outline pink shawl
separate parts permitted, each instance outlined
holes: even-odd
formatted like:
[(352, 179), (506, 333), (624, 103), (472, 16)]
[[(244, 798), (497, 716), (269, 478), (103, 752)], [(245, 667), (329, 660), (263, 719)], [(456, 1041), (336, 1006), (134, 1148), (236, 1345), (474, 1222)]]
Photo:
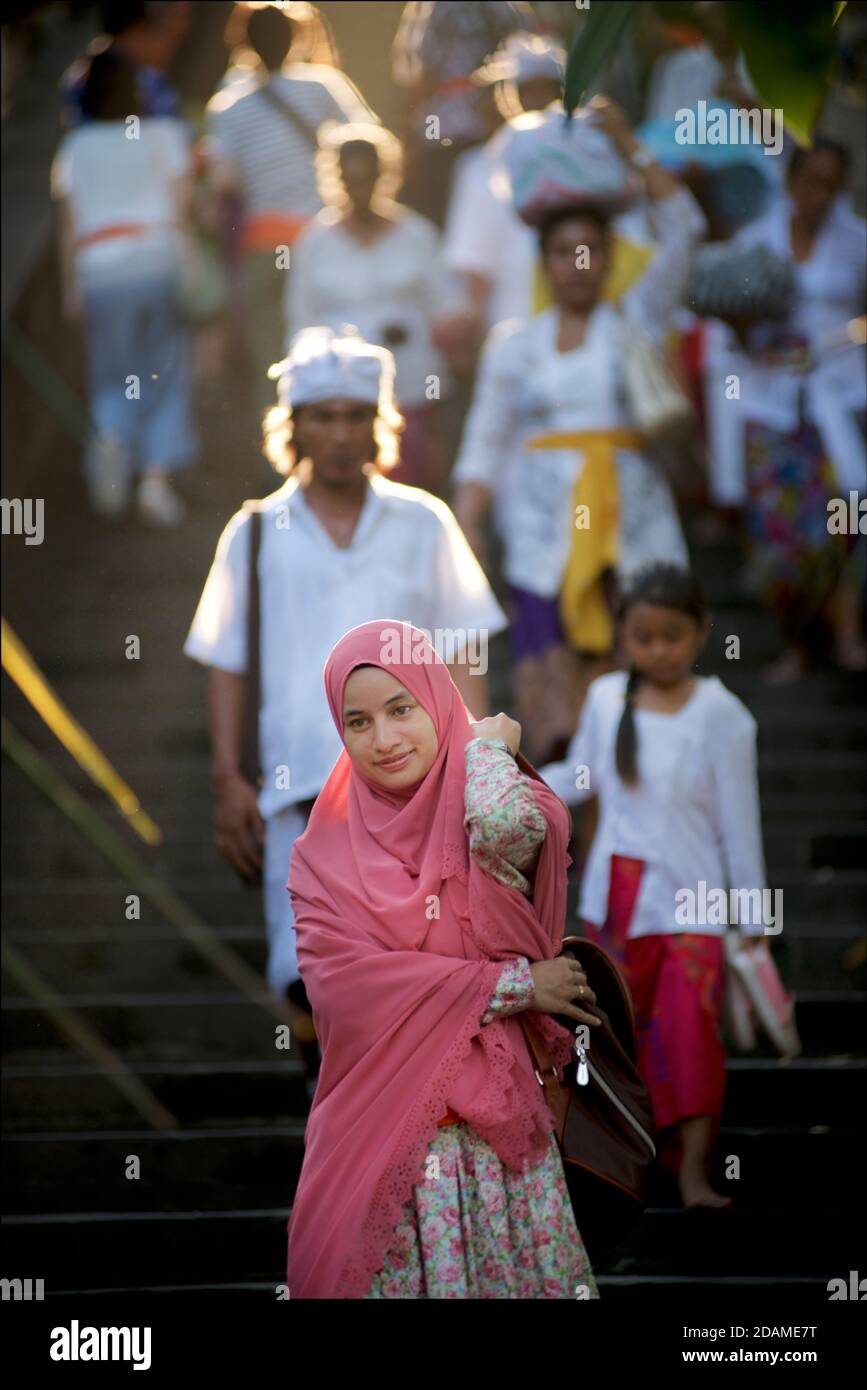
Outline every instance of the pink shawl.
[[(387, 669), (419, 702), (435, 724), (439, 753), (422, 782), (405, 791), (378, 788), (357, 771), (343, 750), (293, 851), (288, 884), (296, 920), (298, 957), (322, 1050), (322, 1069), (306, 1129), (304, 1161), (289, 1222), (288, 1283), (290, 1298), (363, 1298), (387, 1254), (403, 1205), (424, 1177), (425, 1159), (447, 1106), (459, 1113), (513, 1171), (525, 1171), (544, 1157), (553, 1125), (516, 1016), (480, 1025), (505, 961), (521, 955), (538, 962), (558, 954), (564, 926), (569, 815), (564, 805), (540, 779), (533, 782), (535, 798), (548, 823), (531, 899), (491, 878), (469, 855), (464, 821), (465, 747), (472, 736), (469, 714), (446, 668), (420, 629), (384, 618), (353, 628), (336, 644), (323, 671), (330, 709), (341, 736), (344, 686), (352, 669), (365, 662)], [(531, 1011), (524, 1015), (546, 1040), (556, 1063), (567, 1061), (571, 1036), (547, 1015)]]

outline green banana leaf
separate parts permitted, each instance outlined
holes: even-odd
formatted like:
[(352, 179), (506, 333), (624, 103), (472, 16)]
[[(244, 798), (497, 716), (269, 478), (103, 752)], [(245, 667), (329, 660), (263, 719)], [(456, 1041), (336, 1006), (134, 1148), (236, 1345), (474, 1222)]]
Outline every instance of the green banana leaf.
[(590, 85), (612, 57), (633, 19), (637, 6), (634, 0), (595, 0), (588, 12), (588, 19), (577, 31), (568, 56), (564, 84), (564, 104), (567, 112), (571, 112), (579, 105)]
[[(725, 9), (727, 22), (743, 53), (756, 92), (766, 106), (783, 111), (783, 123), (799, 143), (809, 145), (833, 76), (835, 61), (834, 28), (847, 0), (741, 0), (728, 0)], [(567, 61), (564, 88), (564, 106), (569, 113), (574, 110), (613, 55), (635, 19), (638, 6), (631, 0), (595, 0), (586, 22), (577, 30)], [(661, 3), (655, 7), (664, 16), (674, 8)], [(691, 7), (679, 6), (681, 23)]]

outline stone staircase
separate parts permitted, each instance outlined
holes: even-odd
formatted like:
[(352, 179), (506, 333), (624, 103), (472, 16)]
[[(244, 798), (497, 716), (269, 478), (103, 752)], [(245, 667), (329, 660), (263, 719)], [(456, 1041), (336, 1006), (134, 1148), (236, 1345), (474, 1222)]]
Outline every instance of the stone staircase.
[[(3, 998), (5, 1245), (3, 1275), (44, 1276), (48, 1292), (218, 1288), (270, 1297), (284, 1270), (286, 1221), (302, 1158), (306, 1104), (301, 1063), (274, 1048), (274, 1020), (231, 988), (143, 902), (141, 921), (126, 921), (123, 901), (136, 885), (123, 882), (14, 769), (7, 769), (3, 788), (6, 937), (55, 990), (114, 1046), (180, 1122), (177, 1131), (154, 1133), (105, 1077), (69, 1049), (40, 1010), (9, 981)], [(705, 669), (719, 671), (758, 715), (767, 856), (771, 885), (785, 889), (785, 927), (776, 944), (784, 979), (796, 990), (804, 1057), (781, 1063), (766, 1046), (746, 1058), (732, 1056), (716, 1176), (722, 1184), (725, 1155), (741, 1158), (733, 1212), (710, 1217), (681, 1212), (660, 1179), (646, 1215), (628, 1242), (596, 1263), (604, 1297), (645, 1297), (651, 1291), (812, 1287), (819, 1298), (828, 1279), (859, 1266), (853, 1202), (863, 1169), (864, 971), (847, 968), (847, 951), (858, 939), (864, 899), (865, 725), (857, 681), (822, 673), (785, 692), (761, 690), (755, 672), (771, 641), (766, 616), (732, 594), (733, 554), (724, 550), (697, 557), (716, 604), (717, 622)], [(101, 529), (71, 497), (62, 527), (49, 525), (36, 574), (33, 554), (20, 546), (12, 560), (10, 617), (68, 704), (121, 770), (166, 835), (163, 848), (141, 854), (227, 945), (260, 970), (265, 960), (258, 896), (243, 889), (212, 853), (202, 675), (179, 651), (220, 523), (253, 481), (231, 478), (232, 446), (224, 435), (188, 526), (177, 535), (154, 535), (133, 525)], [(118, 821), (15, 693), (7, 691), (6, 714), (110, 821)], [(723, 637), (733, 631), (743, 637), (740, 662), (723, 660)], [(126, 662), (123, 643), (131, 632), (141, 637), (141, 661)], [(506, 699), (502, 659), (494, 682), (497, 706)], [(125, 1177), (130, 1154), (140, 1157), (140, 1179)]]
[[(126, 1289), (219, 1290), (271, 1299), (284, 1274), (287, 1218), (302, 1159), (306, 1100), (301, 1062), (274, 1047), (274, 1019), (235, 992), (144, 901), (140, 921), (126, 920), (125, 897), (136, 890), (8, 765), (3, 779), (5, 940), (118, 1051), (179, 1121), (176, 1130), (154, 1133), (108, 1079), (68, 1047), (41, 1010), (7, 977), (3, 996), (4, 1256), (0, 1276), (45, 1278), (46, 1294)], [(730, 1060), (725, 1119), (717, 1154), (742, 1160), (734, 1211), (709, 1218), (680, 1212), (661, 1182), (632, 1240), (596, 1265), (604, 1297), (618, 1299), (687, 1289), (802, 1287), (823, 1299), (826, 1280), (859, 1267), (856, 1222), (863, 1168), (864, 968), (852, 969), (848, 953), (862, 933), (865, 877), (862, 836), (867, 822), (863, 682), (823, 672), (784, 692), (762, 690), (756, 674), (773, 641), (769, 620), (737, 587), (737, 554), (723, 546), (695, 557), (714, 604), (716, 625), (704, 669), (719, 672), (758, 716), (766, 851), (771, 885), (785, 889), (785, 927), (775, 944), (784, 978), (796, 990), (804, 1057), (785, 1064), (766, 1049)], [(4, 678), (5, 715), (211, 928), (255, 968), (263, 968), (265, 951), (258, 896), (243, 889), (213, 852), (203, 673), (181, 655), (181, 645), (222, 524), (242, 499), (268, 489), (253, 430), (233, 398), (209, 404), (203, 464), (190, 488), (191, 516), (179, 533), (152, 533), (131, 522), (106, 527), (88, 516), (78, 480), (78, 451), (34, 392), (5, 364), (6, 495), (44, 497), (47, 534), (39, 548), (4, 538), (5, 614), (72, 711), (131, 785), (166, 837), (158, 852), (143, 848)], [(75, 384), (80, 362), (56, 323), (57, 290), (48, 253), (22, 301), (21, 324), (67, 381)], [(504, 643), (491, 644), (494, 707), (508, 707)], [(741, 635), (741, 658), (726, 661), (724, 638)], [(125, 659), (126, 638), (141, 638), (140, 660)], [(125, 1177), (130, 1154), (141, 1159), (139, 1179)]]

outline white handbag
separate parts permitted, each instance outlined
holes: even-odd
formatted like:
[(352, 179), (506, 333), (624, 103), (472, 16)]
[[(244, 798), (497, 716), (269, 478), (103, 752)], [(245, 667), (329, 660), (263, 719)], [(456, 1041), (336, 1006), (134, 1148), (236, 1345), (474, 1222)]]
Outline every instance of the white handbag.
[(726, 976), (723, 1015), (725, 1025), (734, 1044), (742, 1051), (751, 1051), (756, 1045), (756, 1022), (760, 1025), (782, 1057), (798, 1057), (803, 1051), (794, 1018), (795, 995), (784, 988), (767, 944), (763, 941), (755, 950), (745, 950), (738, 932), (728, 931), (725, 937)]
[(623, 378), (628, 402), (637, 428), (651, 444), (682, 434), (696, 425), (693, 408), (653, 341), (637, 324), (627, 320), (621, 310)]

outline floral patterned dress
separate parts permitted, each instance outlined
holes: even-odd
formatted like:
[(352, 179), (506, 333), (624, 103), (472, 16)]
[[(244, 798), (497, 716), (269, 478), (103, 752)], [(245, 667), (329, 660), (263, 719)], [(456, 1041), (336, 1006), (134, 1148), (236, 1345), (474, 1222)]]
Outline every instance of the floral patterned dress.
[[(404, 1208), (382, 1267), (373, 1280), (366, 1298), (599, 1298), (599, 1292), (573, 1213), (554, 1133), (545, 1159), (523, 1174), (512, 1173), (466, 1122), (445, 1116), (431, 1144), (423, 1182), (416, 1185)], [(470, 853), (494, 878), (529, 895), (530, 885), (525, 873), (531, 870), (545, 835), (545, 823), (529, 784), (503, 743), (477, 738), (468, 744), (465, 810)], [(482, 1021), (482, 1025), (529, 1007), (535, 993), (529, 960), (520, 957), (506, 963)]]

